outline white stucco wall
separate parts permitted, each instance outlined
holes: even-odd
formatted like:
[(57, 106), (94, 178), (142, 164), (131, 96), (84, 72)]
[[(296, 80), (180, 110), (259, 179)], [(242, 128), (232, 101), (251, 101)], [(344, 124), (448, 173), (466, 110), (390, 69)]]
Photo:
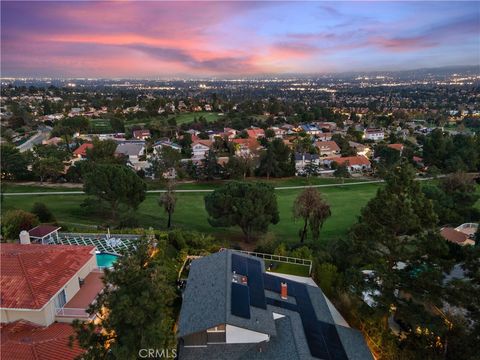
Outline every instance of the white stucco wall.
[(230, 344), (239, 343), (258, 343), (264, 341), (269, 341), (269, 335), (249, 330), (226, 324), (226, 343), (232, 343)]

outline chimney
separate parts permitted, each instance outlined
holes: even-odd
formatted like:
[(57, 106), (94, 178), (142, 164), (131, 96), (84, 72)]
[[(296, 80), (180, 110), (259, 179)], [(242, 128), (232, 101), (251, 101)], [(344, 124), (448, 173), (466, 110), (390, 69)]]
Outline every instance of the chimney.
[(20, 244), (31, 244), (30, 237), (29, 233), (25, 230), (24, 230), (22, 231), (21, 231), (19, 236), (20, 240)]
[(287, 299), (288, 295), (287, 287), (287, 283), (286, 282), (282, 282), (281, 285), (281, 298), (283, 299)]

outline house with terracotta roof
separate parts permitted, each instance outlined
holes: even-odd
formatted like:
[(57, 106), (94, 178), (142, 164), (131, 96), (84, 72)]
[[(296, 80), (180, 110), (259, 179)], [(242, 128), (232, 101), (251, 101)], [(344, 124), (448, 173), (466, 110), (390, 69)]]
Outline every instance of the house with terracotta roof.
[(70, 324), (60, 323), (54, 323), (47, 327), (40, 326), (24, 320), (20, 320), (10, 323), (6, 323), (0, 324), (0, 331), (2, 335), (0, 347), (0, 353), (4, 359), (33, 360), (73, 360), (80, 356), (84, 351), (75, 340), (70, 347), (70, 336), (74, 336), (74, 329)]
[(258, 151), (261, 147), (261, 146), (257, 140), (253, 138), (249, 138), (245, 139), (237, 138), (238, 139), (233, 139), (230, 141), (234, 144), (235, 148), (235, 155), (237, 156), (246, 157), (244, 156), (249, 156), (256, 151)]
[(247, 133), (249, 138), (252, 138), (257, 139), (261, 137), (265, 137), (265, 133), (263, 129), (259, 128), (251, 128), (246, 130)]
[(197, 140), (192, 143), (192, 160), (195, 161), (203, 160), (210, 149), (213, 143), (211, 140)]
[(92, 149), (94, 145), (91, 143), (84, 143), (78, 147), (73, 153), (76, 158), (79, 159), (85, 159), (87, 154), (87, 149)]
[(151, 135), (150, 130), (146, 129), (143, 129), (139, 130), (134, 130), (133, 133), (133, 138), (139, 140), (145, 140), (151, 137)]
[(400, 153), (401, 154), (404, 148), (404, 145), (400, 143), (394, 143), (396, 144), (391, 144), (387, 145), (389, 148), (399, 151)]
[(335, 141), (319, 141), (314, 143), (314, 144), (317, 149), (320, 156), (321, 157), (339, 157), (341, 149), (340, 148)]
[(350, 173), (351, 172), (358, 172), (372, 169), (371, 168), (371, 164), (369, 160), (363, 156), (352, 156), (348, 157), (333, 157), (323, 159), (324, 164), (331, 165), (334, 161), (338, 165), (346, 165)]
[(71, 322), (75, 319), (89, 320), (93, 318), (85, 311), (104, 287), (102, 280), (103, 272), (98, 269), (94, 246), (43, 245), (37, 244), (29, 244), (24, 242), (23, 244), (6, 243), (1, 245), (0, 252), (1, 259), (0, 268), (1, 295), (0, 300), (0, 323), (9, 323), (24, 320), (43, 326), (48, 326), (55, 322)]
[(465, 223), (455, 228), (449, 227), (445, 227), (440, 230), (441, 236), (446, 240), (461, 246), (470, 245), (475, 245), (474, 237), (479, 225), (480, 224), (474, 223)]

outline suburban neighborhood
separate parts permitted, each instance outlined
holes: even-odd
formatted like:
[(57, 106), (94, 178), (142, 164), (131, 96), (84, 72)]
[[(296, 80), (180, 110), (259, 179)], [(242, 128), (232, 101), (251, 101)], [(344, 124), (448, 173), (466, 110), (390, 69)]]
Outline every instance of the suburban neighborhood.
[(480, 12), (477, 2), (237, 1), (9, 1), (1, 1), (0, 140), (0, 360), (126, 360), (149, 359), (214, 360), (479, 360), (480, 318)]

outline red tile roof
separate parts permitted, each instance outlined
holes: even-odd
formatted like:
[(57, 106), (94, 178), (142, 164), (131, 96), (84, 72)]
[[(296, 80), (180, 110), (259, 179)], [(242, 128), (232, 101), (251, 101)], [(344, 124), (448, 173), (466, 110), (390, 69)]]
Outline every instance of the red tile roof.
[(441, 228), (440, 234), (447, 240), (451, 242), (459, 244), (463, 244), (468, 238), (468, 235), (465, 234), (452, 228), (446, 227), (442, 229)]
[(77, 156), (79, 156), (85, 157), (86, 155), (87, 149), (89, 149), (93, 148), (93, 144), (91, 143), (84, 143), (81, 145), (75, 150), (73, 154)]
[(61, 227), (49, 225), (39, 225), (28, 231), (30, 236), (33, 237), (42, 238), (60, 229), (61, 229)]
[(334, 151), (338, 152), (341, 150), (335, 141), (316, 141), (314, 145), (321, 151)]
[(341, 165), (346, 164), (348, 161), (348, 166), (370, 166), (371, 164), (369, 160), (366, 157), (362, 156), (351, 156), (349, 157), (334, 158), (330, 160), (332, 160), (338, 164)]
[(0, 325), (1, 338), (0, 351), (2, 358), (6, 359), (25, 360), (73, 360), (85, 351), (79, 347), (78, 342), (73, 342), (72, 347), (69, 346), (69, 337), (75, 333), (71, 325), (63, 323), (54, 323), (47, 327), (42, 327), (26, 321), (21, 320), (12, 323)]
[(16, 309), (41, 309), (94, 255), (94, 246), (46, 245), (28, 244), (1, 244), (0, 249), (1, 253), (0, 276), (1, 292), (0, 307)]
[(247, 133), (250, 138), (256, 138), (265, 136), (265, 133), (263, 129), (249, 129), (248, 128)]
[(148, 130), (142, 129), (144, 130), (134, 130), (133, 133), (133, 137), (136, 138), (150, 137), (150, 130), (146, 129)]
[(198, 144), (200, 144), (210, 148), (212, 146), (213, 142), (214, 141), (208, 140), (198, 139), (200, 140), (193, 141), (191, 145), (192, 147)]
[(232, 142), (241, 146), (247, 146), (250, 150), (254, 150), (260, 147), (260, 145), (257, 139), (253, 138), (241, 139), (243, 138), (236, 138), (238, 139), (233, 139), (231, 140)]
[(394, 143), (396, 144), (389, 144), (388, 147), (394, 149), (398, 151), (402, 151), (404, 147), (404, 145), (399, 143)]

